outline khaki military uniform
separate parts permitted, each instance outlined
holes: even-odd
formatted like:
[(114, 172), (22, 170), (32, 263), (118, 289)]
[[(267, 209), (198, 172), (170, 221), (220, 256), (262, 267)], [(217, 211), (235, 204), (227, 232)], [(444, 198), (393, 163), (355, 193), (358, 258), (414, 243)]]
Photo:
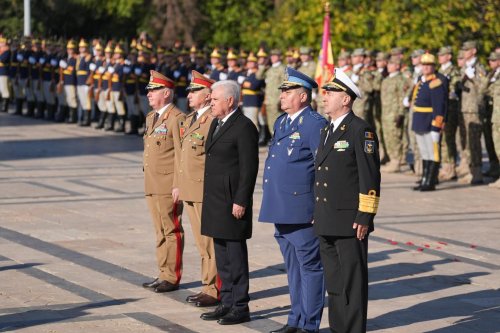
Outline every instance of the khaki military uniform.
[(301, 72), (313, 79), (315, 78), (316, 67), (316, 62), (312, 61), (304, 62), (303, 62), (297, 70), (300, 72)]
[[(488, 93), (491, 97), (493, 110), (492, 112), (493, 136), (496, 152), (500, 159), (500, 69), (497, 69), (493, 77), (489, 80)], [(494, 183), (489, 185), (500, 189), (500, 179)]]
[[(282, 64), (277, 65), (279, 66), (270, 66), (267, 70), (263, 75), (266, 84), (265, 89), (265, 95), (264, 102), (266, 110), (267, 118), (267, 122), (269, 129), (272, 133), (276, 119), (282, 114), (280, 107), (280, 92), (281, 92), (278, 88), (285, 79), (285, 72), (286, 66)], [(256, 76), (259, 78), (259, 71)]]
[(444, 135), (445, 145), (442, 145), (442, 171), (440, 174), (440, 180), (447, 180), (456, 177), (455, 166), (459, 150), (456, 143), (457, 142), (456, 137), (458, 127), (459, 111), (459, 100), (456, 92), (456, 88), (461, 78), (459, 69), (451, 64), (445, 69), (441, 67), (438, 72), (443, 75), (448, 79), (448, 90), (449, 94), (446, 124), (444, 130)]
[(479, 112), (483, 102), (482, 85), (486, 73), (484, 67), (476, 61), (474, 65), (475, 75), (472, 79), (468, 78), (465, 74), (465, 68), (462, 69), (463, 79), (463, 86), (461, 102), (461, 120), (465, 129), (467, 141), (467, 146), (463, 156), (469, 164), (469, 173), (459, 180), (461, 183), (482, 182), (482, 150), (481, 145), (482, 125)]
[(373, 75), (371, 71), (362, 66), (359, 70), (355, 71), (354, 66), (350, 77), (352, 80), (355, 75), (359, 77), (358, 81), (354, 83), (356, 83), (362, 94), (362, 98), (358, 98), (355, 100), (352, 108), (354, 113), (359, 117), (366, 121), (373, 127), (375, 127), (374, 117), (369, 106), (369, 101), (370, 95), (373, 90)]
[(403, 154), (403, 146), (404, 120), (406, 112), (403, 102), (404, 97), (407, 95), (410, 85), (407, 79), (399, 72), (390, 75), (384, 79), (381, 84), (381, 88), (382, 125), (384, 129), (384, 138), (387, 148), (387, 152), (390, 162), (385, 171), (392, 172), (398, 172), (401, 165), (405, 158)]
[(387, 154), (387, 150), (385, 142), (382, 120), (381, 92), (381, 85), (384, 78), (382, 71), (375, 69), (372, 72), (373, 78), (372, 82), (372, 86), (373, 90), (371, 96), (372, 99), (371, 104), (372, 112), (374, 116), (375, 126), (379, 140), (380, 146), (380, 153), (381, 161)]
[(180, 199), (184, 202), (186, 210), (190, 220), (192, 230), (199, 253), (201, 257), (201, 281), (203, 286), (201, 292), (216, 298), (218, 297), (217, 280), (217, 271), (215, 257), (213, 238), (201, 235), (201, 221), (205, 165), (205, 149), (207, 137), (213, 118), (210, 114), (210, 109), (208, 109), (190, 126), (195, 112), (192, 112), (186, 119), (183, 126), (181, 141), (180, 166), (178, 170), (176, 178), (178, 187), (180, 192)]
[(182, 202), (173, 203), (172, 190), (176, 185), (175, 170), (179, 166), (181, 143), (180, 137), (181, 125), (185, 119), (184, 114), (171, 103), (154, 124), (155, 111), (149, 113), (146, 118), (146, 129), (144, 133), (144, 162), (145, 190), (146, 200), (153, 220), (156, 236), (156, 253), (160, 279), (177, 285), (181, 279), (182, 271), (182, 257), (184, 242), (184, 233), (181, 222), (182, 208)]

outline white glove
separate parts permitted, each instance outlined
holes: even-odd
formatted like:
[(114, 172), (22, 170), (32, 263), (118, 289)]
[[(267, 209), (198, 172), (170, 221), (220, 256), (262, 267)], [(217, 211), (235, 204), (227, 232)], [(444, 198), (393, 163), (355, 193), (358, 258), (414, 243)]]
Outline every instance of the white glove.
[(242, 85), (241, 84), (245, 81), (245, 76), (238, 76), (237, 80), (238, 84)]
[(24, 59), (23, 55), (21, 54), (17, 54), (16, 58), (18, 62), (22, 62)]
[(60, 67), (64, 69), (68, 67), (68, 65), (66, 61), (64, 60), (60, 60), (59, 64), (59, 68)]
[(125, 66), (126, 65), (131, 65), (131, 61), (127, 59), (124, 61)]
[(440, 132), (434, 131), (432, 131), (430, 132), (431, 136), (432, 142), (437, 143), (435, 142), (439, 142), (440, 138)]
[(359, 80), (359, 76), (355, 74), (352, 74), (351, 79), (354, 83), (357, 83)]
[(39, 63), (43, 65), (44, 65), (46, 60), (45, 61), (45, 57), (44, 59), (43, 57), (39, 59)]
[(123, 69), (124, 74), (129, 74), (131, 72), (131, 68), (128, 66), (124, 66)]
[(89, 66), (90, 71), (95, 71), (97, 66), (96, 65), (95, 63), (90, 63)]
[(115, 68), (110, 66), (109, 68), (108, 66), (108, 72), (112, 74), (115, 72)]
[(403, 99), (403, 103), (404, 107), (410, 107), (409, 97), (407, 96)]
[(136, 75), (138, 76), (142, 74), (142, 72), (141, 68), (137, 67), (134, 69), (135, 76)]
[(55, 59), (51, 59), (50, 63), (52, 67), (56, 67), (58, 64), (57, 60)]
[(466, 76), (470, 79), (473, 79), (475, 75), (475, 69), (472, 67), (467, 67), (465, 71)]
[(30, 56), (28, 60), (29, 60), (29, 63), (33, 65), (34, 63), (35, 65), (36, 61), (35, 57)]
[(454, 92), (456, 91), (451, 91), (450, 94), (450, 99), (454, 100), (458, 100), (458, 95)]
[(177, 71), (174, 71), (173, 75), (175, 79), (178, 79), (179, 78), (181, 74), (180, 71), (176, 70)]
[(220, 73), (219, 77), (220, 81), (228, 80), (227, 79), (227, 74), (225, 73)]
[(105, 68), (102, 66), (101, 65), (98, 69), (98, 72), (99, 74), (103, 74), (105, 72)]

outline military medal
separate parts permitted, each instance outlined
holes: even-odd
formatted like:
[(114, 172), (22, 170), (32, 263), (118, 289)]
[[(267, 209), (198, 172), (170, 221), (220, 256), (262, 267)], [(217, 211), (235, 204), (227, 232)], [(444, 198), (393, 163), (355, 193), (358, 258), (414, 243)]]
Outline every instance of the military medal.
[(349, 147), (349, 143), (347, 141), (343, 140), (342, 141), (338, 141), (334, 143), (334, 149), (342, 150), (342, 151), (348, 148)]
[(294, 132), (293, 134), (289, 136), (290, 139), (295, 140), (300, 140), (301, 136), (300, 138), (300, 133), (298, 132)]

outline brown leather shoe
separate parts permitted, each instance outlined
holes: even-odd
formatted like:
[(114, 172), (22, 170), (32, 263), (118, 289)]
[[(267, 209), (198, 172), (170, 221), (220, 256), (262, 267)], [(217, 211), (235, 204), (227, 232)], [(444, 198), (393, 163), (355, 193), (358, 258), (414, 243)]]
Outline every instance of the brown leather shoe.
[(219, 304), (219, 300), (218, 299), (206, 294), (201, 294), (203, 295), (196, 299), (196, 307), (206, 307), (215, 306)]
[(194, 295), (191, 295), (187, 296), (186, 301), (188, 303), (196, 303), (199, 297), (203, 295), (203, 293), (201, 292), (198, 293)]
[(154, 290), (154, 292), (159, 293), (169, 292), (174, 291), (179, 289), (179, 285), (175, 285), (170, 283), (167, 281), (162, 281)]

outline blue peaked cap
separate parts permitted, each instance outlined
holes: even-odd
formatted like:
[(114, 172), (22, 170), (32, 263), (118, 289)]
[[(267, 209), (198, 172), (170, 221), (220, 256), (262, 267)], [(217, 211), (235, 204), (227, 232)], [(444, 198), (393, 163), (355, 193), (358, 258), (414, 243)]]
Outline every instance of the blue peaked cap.
[(309, 90), (311, 90), (318, 87), (317, 83), (311, 78), (303, 73), (296, 70), (292, 68), (287, 66), (285, 70), (285, 79), (279, 87), (278, 89), (288, 89), (300, 87), (303, 87)]

